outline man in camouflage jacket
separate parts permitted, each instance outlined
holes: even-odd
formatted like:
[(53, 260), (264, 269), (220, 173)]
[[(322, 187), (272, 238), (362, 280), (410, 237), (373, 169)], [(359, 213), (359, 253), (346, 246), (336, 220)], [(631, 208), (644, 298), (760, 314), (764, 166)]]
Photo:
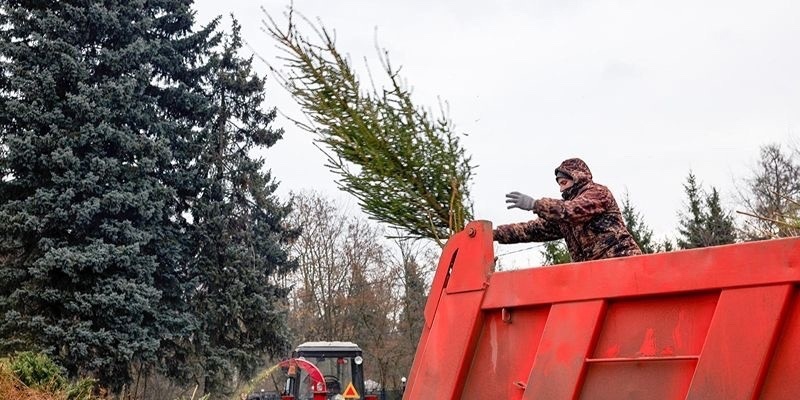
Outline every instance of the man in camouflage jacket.
[(587, 165), (580, 158), (567, 159), (554, 171), (561, 190), (563, 200), (549, 198), (535, 199), (515, 191), (506, 195), (509, 208), (518, 208), (532, 211), (540, 217), (527, 222), (498, 226), (494, 231), (494, 240), (504, 244), (527, 242), (538, 242), (565, 239), (572, 261), (577, 262), (642, 254), (641, 251), (626, 227), (617, 203), (607, 187), (593, 182), (591, 173)]

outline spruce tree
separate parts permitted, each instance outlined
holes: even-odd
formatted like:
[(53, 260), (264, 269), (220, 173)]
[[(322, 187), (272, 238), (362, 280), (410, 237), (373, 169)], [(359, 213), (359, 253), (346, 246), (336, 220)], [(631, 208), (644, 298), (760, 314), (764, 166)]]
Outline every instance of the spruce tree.
[(684, 188), (687, 198), (688, 210), (681, 213), (679, 223), (679, 232), (680, 236), (677, 240), (678, 247), (682, 249), (687, 249), (699, 247), (704, 247), (704, 239), (702, 233), (704, 222), (704, 218), (701, 189), (698, 185), (695, 175), (690, 171), (685, 184)]
[(571, 257), (566, 245), (566, 241), (562, 240), (549, 241), (544, 243), (544, 249), (540, 252), (543, 258), (543, 265), (554, 265), (572, 262)]
[[(403, 310), (401, 316), (400, 329), (407, 346), (414, 347), (419, 340), (424, 321), (424, 309), (426, 302), (427, 285), (425, 283), (425, 278), (423, 272), (423, 268), (418, 261), (416, 255), (407, 254), (403, 254), (402, 269), (403, 267), (403, 294), (402, 298)], [(411, 366), (409, 362), (408, 369)]]
[(621, 212), (627, 228), (638, 245), (644, 254), (650, 254), (657, 251), (657, 246), (653, 241), (653, 232), (646, 224), (642, 215), (636, 211), (630, 201), (630, 197), (628, 192), (626, 192), (623, 199)]
[(205, 70), (201, 58), (209, 50), (212, 26), (193, 34), (193, 16), (189, 0), (133, 1), (117, 2), (80, 0), (40, 1), (5, 0), (0, 7), (0, 60), (3, 75), (0, 79), (0, 144), (3, 150), (0, 162), (0, 245), (0, 353), (35, 347), (49, 354), (71, 373), (95, 375), (103, 385), (118, 388), (130, 380), (130, 365), (153, 366), (157, 359), (170, 359), (169, 343), (180, 339), (194, 323), (191, 313), (183, 304), (191, 285), (186, 281), (189, 250), (184, 215), (196, 186), (196, 128), (205, 124), (209, 116), (208, 100), (199, 85)]
[(736, 239), (735, 228), (733, 219), (729, 213), (723, 210), (718, 192), (716, 188), (712, 187), (711, 193), (705, 198), (706, 212), (705, 230), (708, 232), (708, 246), (734, 243)]
[(473, 215), (470, 187), (475, 167), (454, 126), (443, 109), (440, 117), (414, 102), (411, 93), (396, 68), (392, 67), (386, 52), (380, 53), (387, 88), (366, 85), (357, 75), (347, 57), (338, 51), (333, 34), (322, 25), (309, 23), (307, 27), (312, 34), (308, 36), (299, 28), (306, 19), (293, 20), (294, 11), (290, 6), (287, 16), (287, 29), (282, 29), (268, 14), (263, 28), (278, 44), (286, 70), (273, 69), (277, 80), (290, 92), (303, 111), (309, 123), (298, 123), (299, 127), (315, 135), (328, 159), (327, 167), (341, 178), (337, 181), (339, 188), (355, 197), (364, 212), (374, 219), (401, 230), (404, 238), (426, 238), (434, 240), (442, 246), (451, 235), (463, 229)]
[(196, 379), (203, 384), (205, 391), (216, 396), (228, 389), (235, 372), (241, 378), (247, 378), (266, 356), (283, 354), (289, 345), (279, 301), (287, 296), (287, 289), (276, 285), (276, 277), (294, 269), (296, 263), (288, 258), (285, 244), (296, 236), (296, 230), (287, 227), (284, 220), (290, 209), (273, 195), (277, 186), (269, 172), (262, 172), (264, 160), (251, 156), (254, 149), (271, 147), (282, 135), (282, 130), (269, 127), (276, 114), (274, 109), (263, 111), (261, 107), (265, 99), (264, 80), (253, 73), (251, 59), (243, 59), (236, 55), (242, 44), (239, 24), (234, 20), (231, 34), (226, 37), (221, 49), (210, 61), (210, 79), (207, 89), (213, 104), (214, 121), (202, 133), (202, 149), (198, 164), (202, 170), (201, 191), (190, 209), (194, 220), (191, 231), (196, 246), (191, 269), (195, 274), (193, 281), (196, 286), (190, 299), (191, 306), (198, 319), (192, 350), (203, 366)]
[(736, 238), (733, 220), (729, 213), (723, 210), (717, 189), (712, 187), (711, 193), (705, 194), (702, 188), (697, 182), (695, 175), (691, 171), (684, 186), (687, 197), (688, 210), (681, 214), (679, 230), (680, 236), (677, 240), (678, 248), (687, 249), (711, 246), (734, 243)]
[[(401, 357), (398, 363), (398, 371), (406, 371), (410, 370), (414, 355), (414, 350), (418, 342), (424, 326), (424, 309), (426, 304), (428, 288), (426, 284), (425, 261), (424, 251), (419, 247), (415, 246), (415, 242), (407, 240), (396, 240), (399, 250), (399, 257), (398, 262), (401, 272), (402, 293), (401, 300), (402, 311), (399, 316), (397, 327), (399, 338), (399, 347), (405, 351)], [(434, 261), (429, 256), (428, 261)]]

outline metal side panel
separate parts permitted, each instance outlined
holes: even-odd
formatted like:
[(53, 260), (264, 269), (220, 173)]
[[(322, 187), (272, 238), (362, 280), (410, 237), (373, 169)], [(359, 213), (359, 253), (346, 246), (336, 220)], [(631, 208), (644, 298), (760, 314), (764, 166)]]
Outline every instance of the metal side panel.
[(716, 310), (689, 389), (687, 400), (726, 399), (724, 400), (751, 399), (756, 398), (764, 377), (779, 330), (780, 323), (791, 293), (791, 285), (777, 285), (723, 290)]
[(548, 316), (550, 307), (539, 307), (509, 310), (492, 310), (485, 313), (483, 325), (474, 356), (468, 371), (462, 396), (462, 400), (478, 400), (493, 399), (518, 400), (522, 398)]
[(491, 223), (478, 221), (470, 223), (465, 230), (455, 235), (447, 242), (440, 260), (425, 309), (426, 320), (407, 384), (404, 399), (428, 399), (447, 400), (460, 398), (469, 366), (474, 356), (474, 351), (483, 323), (482, 301), (493, 266), (492, 238)]
[(544, 399), (574, 399), (578, 394), (585, 367), (585, 359), (590, 353), (595, 337), (595, 333), (604, 311), (605, 300), (552, 305), (528, 380), (523, 399), (527, 400)]
[(800, 294), (797, 286), (793, 286), (792, 298), (782, 325), (782, 329), (762, 389), (760, 399), (767, 400), (795, 400), (800, 398), (800, 380), (798, 376), (800, 372)]

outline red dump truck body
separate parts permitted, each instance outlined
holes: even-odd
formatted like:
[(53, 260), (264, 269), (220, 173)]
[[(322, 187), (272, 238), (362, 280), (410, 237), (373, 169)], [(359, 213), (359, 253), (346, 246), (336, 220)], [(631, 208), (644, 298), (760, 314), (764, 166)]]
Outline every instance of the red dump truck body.
[(403, 399), (593, 399), (800, 399), (800, 306), (798, 296), (800, 277), (800, 239), (784, 239), (547, 267), (495, 272), (491, 223), (477, 220), (448, 241), (439, 263), (425, 311), (425, 324)]

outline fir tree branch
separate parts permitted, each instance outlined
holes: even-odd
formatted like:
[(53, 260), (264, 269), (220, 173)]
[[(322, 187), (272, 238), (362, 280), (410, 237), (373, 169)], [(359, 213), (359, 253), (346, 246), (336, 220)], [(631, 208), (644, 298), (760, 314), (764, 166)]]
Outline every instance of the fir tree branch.
[(370, 71), (371, 92), (363, 92), (359, 81), (346, 58), (336, 49), (334, 36), (320, 23), (315, 25), (301, 15), (320, 43), (315, 43), (299, 33), (293, 20), (294, 10), (287, 12), (288, 26), (284, 31), (267, 12), (262, 29), (278, 42), (286, 72), (270, 65), (270, 69), (302, 108), (309, 123), (301, 123), (292, 119), (301, 129), (317, 135), (316, 143), (323, 143), (328, 151), (322, 150), (327, 158), (326, 167), (339, 176), (337, 186), (355, 197), (364, 211), (372, 218), (403, 229), (409, 237), (430, 238), (438, 242), (463, 228), (471, 216), (468, 186), (474, 169), (446, 117), (435, 119), (427, 111), (414, 105), (410, 93), (401, 83), (398, 70), (393, 69), (385, 51), (379, 57), (389, 84), (389, 89), (377, 89)]

